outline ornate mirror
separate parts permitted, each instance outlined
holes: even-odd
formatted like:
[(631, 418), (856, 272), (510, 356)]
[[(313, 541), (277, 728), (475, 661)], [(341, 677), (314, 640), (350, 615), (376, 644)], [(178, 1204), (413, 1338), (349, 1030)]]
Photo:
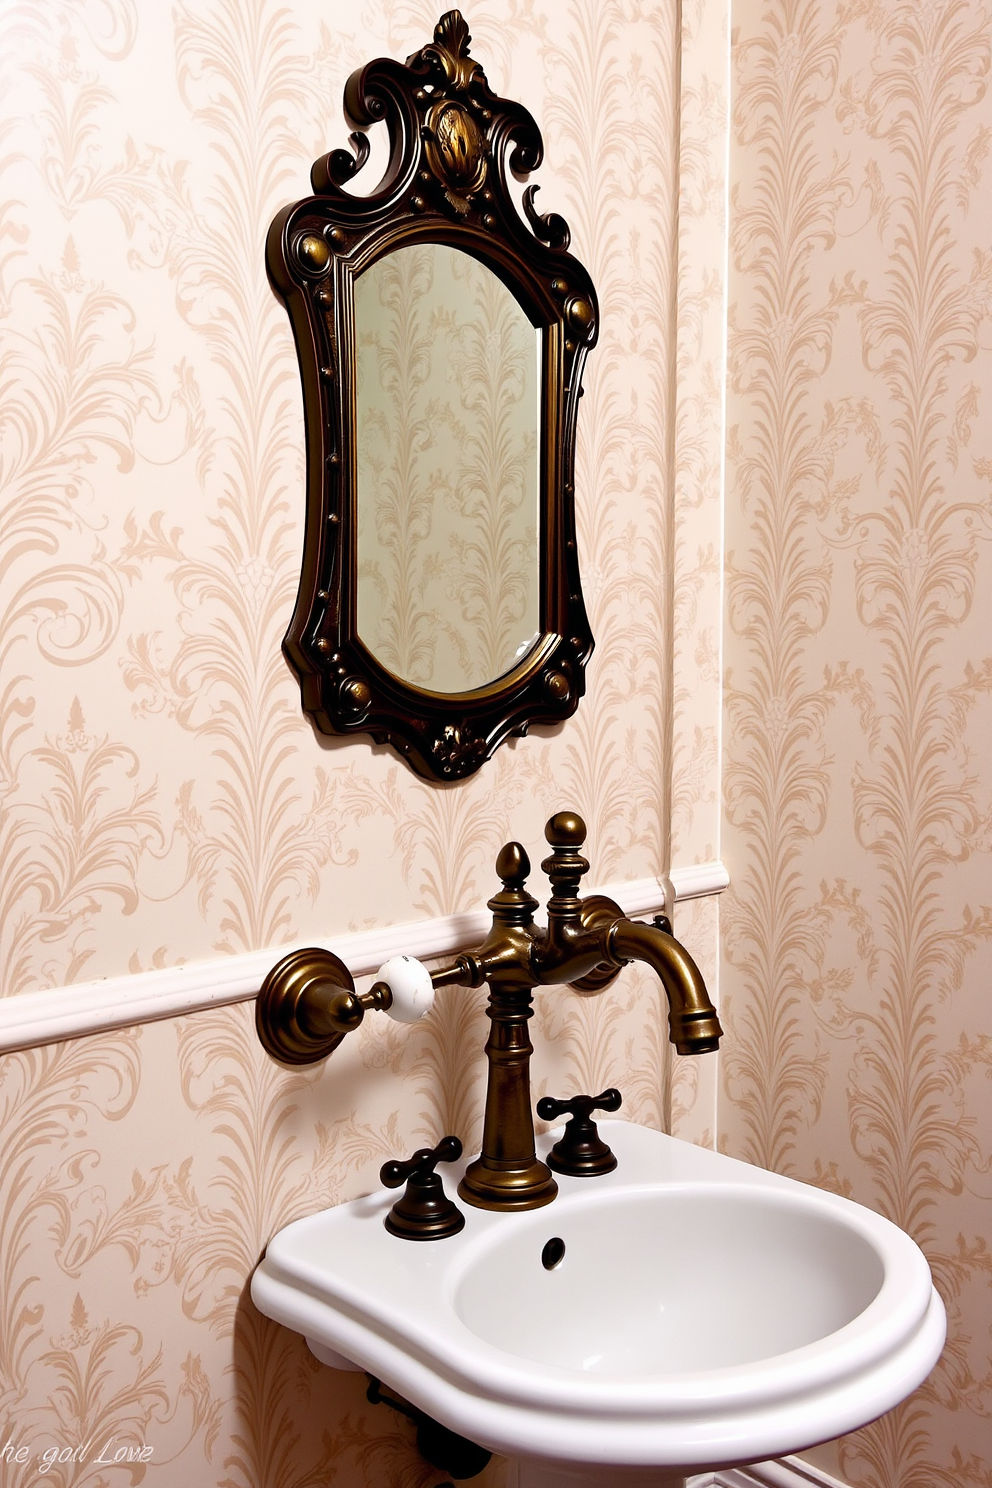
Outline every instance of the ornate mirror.
[[(472, 774), (509, 735), (569, 717), (584, 691), (584, 667), (593, 647), (580, 587), (574, 521), (574, 450), (583, 363), (598, 334), (598, 306), (590, 276), (568, 251), (569, 230), (560, 216), (534, 210), (535, 185), (524, 189), (522, 217), (508, 188), (507, 173), (524, 182), (544, 157), (540, 131), (524, 106), (496, 97), (469, 49), (471, 36), (458, 10), (439, 21), (432, 42), (402, 64), (381, 58), (351, 75), (344, 93), (353, 151), (335, 150), (312, 167), (313, 195), (280, 212), (266, 243), (269, 278), (290, 313), (302, 375), (307, 447), (307, 512), (300, 590), (283, 648), (300, 681), (304, 709), (321, 733), (366, 733), (393, 746), (422, 777), (449, 782)], [(364, 131), (381, 120), (389, 133), (389, 159), (382, 181), (366, 196), (347, 189), (371, 154)]]

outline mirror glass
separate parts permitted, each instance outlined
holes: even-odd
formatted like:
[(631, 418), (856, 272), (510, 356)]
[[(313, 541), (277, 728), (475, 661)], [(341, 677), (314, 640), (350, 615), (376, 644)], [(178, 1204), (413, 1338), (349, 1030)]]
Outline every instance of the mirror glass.
[(376, 261), (355, 282), (357, 505), (357, 633), (365, 645), (396, 678), (440, 694), (466, 693), (500, 679), (531, 651), (541, 634), (539, 545), (541, 334), (503, 281), (473, 256), (439, 242), (403, 246)]

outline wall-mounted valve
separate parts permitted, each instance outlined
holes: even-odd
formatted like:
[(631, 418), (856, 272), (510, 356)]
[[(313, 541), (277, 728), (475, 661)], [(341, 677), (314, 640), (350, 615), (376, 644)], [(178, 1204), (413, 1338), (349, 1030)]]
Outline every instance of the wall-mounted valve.
[(455, 1135), (445, 1136), (433, 1149), (419, 1149), (406, 1163), (391, 1159), (381, 1167), (379, 1178), (386, 1188), (397, 1188), (406, 1181), (407, 1186), (403, 1195), (392, 1207), (384, 1221), (385, 1229), (401, 1238), (426, 1241), (444, 1238), (458, 1233), (465, 1225), (465, 1217), (444, 1193), (442, 1180), (435, 1170), (437, 1163), (457, 1161), (462, 1154), (462, 1143)]
[(547, 1158), (548, 1165), (557, 1172), (572, 1176), (599, 1176), (617, 1168), (617, 1160), (608, 1144), (599, 1136), (597, 1126), (591, 1115), (594, 1110), (617, 1111), (622, 1103), (621, 1093), (615, 1088), (610, 1088), (596, 1096), (580, 1095), (567, 1099), (544, 1097), (537, 1102), (537, 1114), (543, 1120), (550, 1121), (566, 1114), (571, 1116), (559, 1141), (555, 1144)]
[(431, 1010), (435, 990), (430, 973), (419, 961), (407, 956), (394, 956), (381, 967), (376, 981), (366, 994), (358, 994), (347, 966), (329, 950), (306, 947), (288, 954), (267, 975), (256, 1002), (256, 1028), (260, 1042), (271, 1057), (287, 1064), (300, 1065), (314, 1062), (330, 1055), (348, 1033), (357, 1029), (370, 1009), (382, 1010), (398, 1022), (414, 1023)]

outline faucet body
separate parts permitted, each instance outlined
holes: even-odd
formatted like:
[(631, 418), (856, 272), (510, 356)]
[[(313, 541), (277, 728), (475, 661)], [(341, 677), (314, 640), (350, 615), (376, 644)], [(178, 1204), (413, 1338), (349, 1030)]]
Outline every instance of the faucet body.
[(508, 1210), (537, 1208), (552, 1201), (558, 1189), (550, 1168), (537, 1158), (530, 1092), (531, 1045), (528, 1030), (535, 986), (586, 983), (588, 990), (602, 990), (629, 960), (645, 961), (658, 973), (669, 1002), (670, 1039), (681, 1054), (694, 1054), (716, 1050), (722, 1031), (702, 978), (689, 953), (666, 931), (627, 920), (618, 905), (602, 896), (578, 897), (579, 882), (590, 866), (579, 850), (585, 838), (585, 825), (575, 813), (561, 811), (549, 821), (545, 832), (553, 853), (541, 864), (552, 884), (545, 929), (534, 924), (533, 913), (539, 907), (524, 885), (531, 865), (520, 843), (508, 843), (497, 857), (496, 868), (504, 887), (489, 903), (494, 923), (480, 950), (432, 976), (437, 986), (458, 980), (469, 985), (489, 984), (488, 1080), (481, 1154), (468, 1168), (458, 1188), (462, 1199), (480, 1208)]
[[(488, 903), (494, 919), (482, 946), (429, 975), (435, 989), (448, 985), (489, 986), (488, 1078), (481, 1154), (467, 1169), (458, 1190), (463, 1200), (479, 1208), (510, 1211), (537, 1208), (554, 1200), (558, 1186), (548, 1165), (537, 1158), (530, 1089), (530, 1059), (533, 1052), (528, 1029), (535, 986), (570, 984), (586, 994), (603, 990), (629, 961), (642, 960), (657, 972), (668, 998), (670, 1039), (681, 1055), (715, 1051), (723, 1032), (699, 970), (684, 947), (664, 929), (627, 920), (619, 906), (604, 896), (579, 897), (579, 884), (590, 865), (580, 852), (586, 828), (578, 814), (560, 811), (547, 822), (546, 837), (553, 851), (541, 865), (552, 883), (545, 929), (533, 921), (538, 902), (526, 889), (530, 860), (519, 842), (505, 844), (495, 862), (503, 887)], [(327, 951), (290, 952), (267, 976), (256, 1006), (256, 1025), (263, 1045), (274, 1058), (299, 1065), (325, 1057), (371, 1008), (389, 1009), (393, 993), (384, 980), (359, 997), (345, 967)]]

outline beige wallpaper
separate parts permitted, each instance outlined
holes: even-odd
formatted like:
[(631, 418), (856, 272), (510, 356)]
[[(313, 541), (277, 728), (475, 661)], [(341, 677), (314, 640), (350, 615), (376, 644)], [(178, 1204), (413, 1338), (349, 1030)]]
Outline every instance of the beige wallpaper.
[(992, 11), (984, 0), (749, 0), (735, 6), (727, 547), (725, 854), (734, 882), (724, 913), (728, 1048), (722, 1065), (721, 1142), (729, 1151), (856, 1197), (913, 1232), (929, 1256), (949, 1314), (949, 1347), (930, 1381), (902, 1408), (818, 1458), (858, 1488), (958, 1488), (992, 1483), (992, 1258), (992, 1107), (989, 987), (992, 976), (992, 645), (992, 259), (989, 235)]
[[(667, 779), (673, 863), (682, 866), (721, 857), (720, 761), (722, 693), (721, 672), (725, 345), (726, 321), (726, 218), (730, 27), (730, 0), (695, 0), (682, 4), (679, 93), (677, 287), (667, 386), (673, 388), (669, 433), (674, 467), (673, 498), (665, 513), (673, 559), (670, 569), (673, 652), (671, 687), (663, 689), (659, 709), (673, 736), (672, 767)], [(670, 1130), (709, 1146), (716, 1140), (717, 1060), (675, 1060)], [(716, 945), (719, 929), (717, 901), (703, 898), (679, 910), (679, 934), (702, 953), (701, 965), (710, 986), (716, 988), (718, 965), (705, 948)]]
[[(681, 137), (674, 8), (641, 0), (480, 0), (468, 9), (475, 49), (497, 89), (526, 100), (546, 133), (541, 209), (562, 211), (600, 292), (604, 327), (585, 382), (577, 466), (581, 560), (597, 646), (581, 711), (565, 727), (513, 742), (467, 784), (440, 790), (419, 782), (384, 749), (314, 740), (279, 650), (299, 572), (303, 478), (301, 399), (288, 325), (264, 278), (261, 245), (276, 207), (304, 193), (311, 159), (344, 139), (340, 91), (351, 68), (380, 53), (402, 57), (428, 39), (438, 12), (424, 3), (254, 0), (8, 0), (0, 9), (0, 667), (0, 976), (4, 996), (474, 907), (492, 893), (494, 852), (516, 835), (540, 858), (542, 819), (566, 803), (586, 815), (597, 879), (641, 876), (717, 852), (719, 548), (723, 37), (719, 6), (686, 4)], [(141, 1481), (194, 1488), (413, 1488), (440, 1480), (415, 1457), (407, 1424), (364, 1403), (361, 1380), (315, 1366), (299, 1339), (255, 1314), (244, 1286), (270, 1234), (296, 1215), (371, 1187), (380, 1161), (450, 1129), (475, 1142), (481, 1115), (482, 997), (446, 992), (437, 1016), (412, 1032), (376, 1019), (324, 1068), (292, 1077), (263, 1059), (246, 1005), (4, 1057), (0, 1072), (0, 1442), (27, 1456), (5, 1466), (5, 1488), (43, 1480), (95, 1488)], [(711, 1059), (668, 1081), (658, 988), (634, 972), (597, 1001), (544, 993), (535, 1022), (537, 1091), (619, 1084), (632, 1116), (707, 1140), (715, 1129)], [(708, 974), (715, 974), (715, 913), (705, 904), (678, 924)], [(675, 298), (676, 257), (688, 289)]]

